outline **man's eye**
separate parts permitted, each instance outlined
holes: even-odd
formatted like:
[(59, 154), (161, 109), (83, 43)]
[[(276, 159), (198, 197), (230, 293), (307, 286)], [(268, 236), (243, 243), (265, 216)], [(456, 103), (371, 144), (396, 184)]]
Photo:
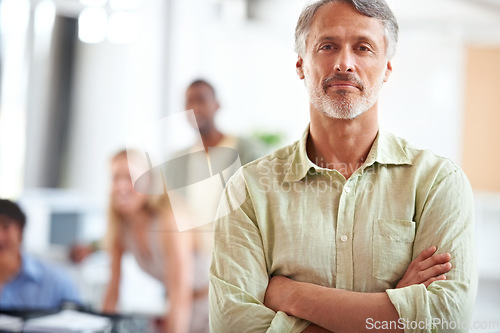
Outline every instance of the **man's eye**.
[(324, 45), (319, 48), (322, 50), (329, 50), (333, 49), (333, 46), (329, 44), (325, 45)]
[(367, 52), (372, 50), (368, 47), (366, 46), (359, 46), (358, 49), (363, 52)]

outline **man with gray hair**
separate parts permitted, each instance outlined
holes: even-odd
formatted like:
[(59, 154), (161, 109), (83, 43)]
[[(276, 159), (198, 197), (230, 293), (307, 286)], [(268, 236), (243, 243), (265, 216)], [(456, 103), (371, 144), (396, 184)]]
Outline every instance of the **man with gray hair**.
[[(467, 331), (476, 293), (477, 280), (473, 247), (473, 200), (470, 185), (462, 170), (449, 160), (411, 146), (406, 141), (378, 128), (378, 97), (380, 89), (392, 71), (391, 59), (396, 49), (398, 27), (394, 16), (384, 0), (322, 0), (313, 3), (304, 9), (296, 27), (297, 74), (304, 82), (310, 97), (310, 123), (300, 141), (242, 167), (228, 184), (219, 209), (233, 211), (215, 222), (215, 245), (210, 276), (210, 323), (212, 332), (460, 332)], [(243, 193), (246, 200), (235, 209), (235, 199)]]

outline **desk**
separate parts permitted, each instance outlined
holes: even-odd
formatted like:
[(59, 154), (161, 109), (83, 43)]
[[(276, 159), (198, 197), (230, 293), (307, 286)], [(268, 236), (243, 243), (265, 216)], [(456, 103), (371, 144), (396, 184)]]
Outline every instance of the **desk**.
[[(30, 323), (34, 323), (37, 319), (49, 318), (49, 316), (67, 313), (71, 315), (86, 314), (98, 319), (108, 319), (109, 323), (105, 328), (97, 330), (92, 330), (93, 333), (135, 333), (139, 332), (152, 333), (159, 333), (159, 328), (155, 319), (149, 317), (134, 315), (112, 315), (102, 314), (84, 310), (85, 309), (67, 310), (62, 309), (60, 310), (45, 311), (37, 310), (4, 310), (0, 309), (0, 314), (9, 316), (19, 318), (21, 323), (20, 328), (12, 330), (0, 326), (0, 333), (25, 332), (40, 332), (37, 330), (30, 330)], [(75, 327), (70, 329), (65, 327), (64, 330), (56, 329), (42, 330), (42, 333), (47, 332), (62, 332), (66, 333), (89, 332), (87, 328), (82, 326), (77, 328)]]

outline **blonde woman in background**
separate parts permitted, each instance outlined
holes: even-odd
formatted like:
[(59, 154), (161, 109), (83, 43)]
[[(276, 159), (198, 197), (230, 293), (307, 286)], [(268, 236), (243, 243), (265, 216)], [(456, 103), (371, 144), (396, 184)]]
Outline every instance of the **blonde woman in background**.
[(126, 151), (121, 151), (112, 158), (111, 165), (112, 182), (110, 199), (108, 228), (105, 243), (111, 258), (111, 278), (107, 288), (103, 308), (104, 312), (115, 312), (118, 299), (121, 274), (121, 257), (126, 250), (132, 252), (140, 267), (165, 285), (170, 306), (165, 316), (164, 332), (173, 333), (194, 332), (209, 332), (208, 325), (208, 269), (210, 262), (210, 253), (203, 254), (197, 246), (196, 233), (178, 232), (171, 207), (167, 198), (163, 196), (161, 200), (153, 200), (151, 196), (135, 191), (131, 180)]

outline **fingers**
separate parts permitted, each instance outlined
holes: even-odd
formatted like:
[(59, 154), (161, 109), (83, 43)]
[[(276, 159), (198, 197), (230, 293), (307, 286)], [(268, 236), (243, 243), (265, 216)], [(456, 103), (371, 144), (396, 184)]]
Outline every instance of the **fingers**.
[(404, 287), (410, 285), (419, 284), (423, 283), (427, 288), (432, 282), (446, 279), (444, 274), (449, 272), (453, 268), (450, 262), (451, 256), (449, 253), (440, 254), (436, 254), (437, 247), (433, 246), (424, 250), (413, 260), (402, 278), (399, 282), (396, 288)]
[[(420, 255), (416, 258), (415, 263), (418, 272), (417, 275), (417, 279), (423, 283), (428, 287), (432, 282), (446, 279), (444, 274), (450, 271), (452, 267), (450, 262), (451, 256), (449, 253), (437, 254), (434, 253), (438, 250), (435, 246), (429, 248), (422, 251)], [(422, 261), (417, 261), (420, 259)]]
[[(451, 257), (450, 253), (436, 254), (435, 253), (437, 249), (435, 247), (431, 247), (431, 248), (424, 250), (415, 260), (418, 271), (424, 271), (434, 266), (447, 263), (450, 261)], [(426, 258), (420, 261), (418, 261), (422, 258)], [(433, 254), (429, 256), (430, 252)]]
[[(451, 263), (447, 262), (442, 264), (437, 264), (431, 267), (426, 270), (418, 272), (417, 275), (417, 279), (420, 281), (425, 281), (424, 284), (428, 281), (434, 278), (439, 278), (441, 281), (443, 274), (444, 274), (450, 271), (452, 267)], [(433, 282), (432, 280), (429, 284)]]
[(424, 282), (424, 285), (427, 287), (425, 288), (429, 287), (430, 284), (436, 281), (439, 281), (446, 280), (446, 276), (444, 274), (436, 277), (431, 278)]
[(437, 247), (433, 246), (423, 250), (415, 259), (415, 261), (423, 261), (430, 257), (437, 251)]

